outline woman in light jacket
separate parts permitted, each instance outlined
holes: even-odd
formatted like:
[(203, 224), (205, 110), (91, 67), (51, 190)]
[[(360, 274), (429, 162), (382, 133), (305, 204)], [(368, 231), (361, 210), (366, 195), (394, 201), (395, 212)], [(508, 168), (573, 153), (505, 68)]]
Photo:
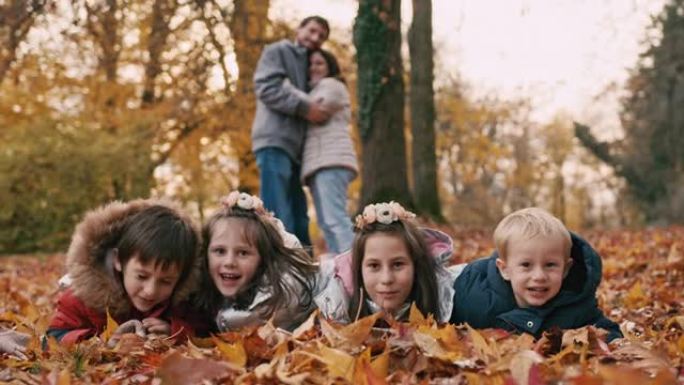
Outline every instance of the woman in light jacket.
[(302, 183), (308, 186), (313, 196), (319, 226), (322, 229), (329, 253), (338, 254), (350, 248), (353, 237), (353, 227), (346, 209), (348, 184), (358, 175), (357, 159), (350, 133), (350, 121), (351, 117), (349, 93), (342, 77), (336, 58), (328, 51), (317, 49), (309, 52), (309, 74), (311, 90), (307, 97), (313, 101), (322, 101), (323, 105), (333, 112), (329, 120), (319, 125), (310, 124), (308, 127), (302, 157), (302, 170), (301, 177)]

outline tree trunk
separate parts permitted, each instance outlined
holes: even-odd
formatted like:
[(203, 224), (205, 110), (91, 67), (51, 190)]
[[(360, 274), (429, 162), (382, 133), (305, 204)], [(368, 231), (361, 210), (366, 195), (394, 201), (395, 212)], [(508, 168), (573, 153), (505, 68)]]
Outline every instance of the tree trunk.
[(0, 6), (0, 40), (0, 80), (1, 84), (16, 58), (16, 51), (22, 41), (24, 41), (36, 18), (39, 14), (43, 13), (46, 2), (45, 0), (36, 1), (20, 0), (14, 0), (6, 4), (3, 2)]
[(407, 181), (406, 148), (404, 133), (404, 95), (403, 72), (401, 57), (400, 0), (361, 0), (354, 26), (354, 42), (357, 51), (358, 75), (359, 126), (362, 145), (362, 186), (360, 208), (369, 203), (394, 200), (409, 207), (413, 207)]
[[(117, 17), (117, 13), (119, 9), (119, 4), (117, 0), (106, 0), (105, 2), (90, 6), (87, 1), (84, 4), (86, 11), (86, 28), (93, 38), (101, 51), (98, 58), (100, 68), (104, 70), (106, 80), (110, 83), (116, 83), (118, 63), (122, 44), (121, 43), (119, 33), (119, 21)], [(112, 97), (106, 102), (110, 105), (113, 105), (114, 101)]]
[[(268, 20), (269, 0), (235, 0), (233, 13), (229, 22), (229, 26), (233, 40), (239, 73), (235, 95), (232, 99), (230, 108), (237, 108), (241, 111), (246, 111), (243, 122), (252, 122), (256, 106), (253, 81), (254, 72), (265, 42)], [(246, 123), (239, 128), (230, 132), (230, 138), (239, 164), (238, 177), (240, 189), (247, 192), (254, 193), (258, 192), (258, 172), (254, 155), (251, 149), (251, 134), (250, 125)]]
[(416, 210), (437, 220), (443, 221), (438, 193), (437, 168), (435, 149), (435, 114), (433, 82), (434, 78), (433, 72), (434, 68), (432, 37), (432, 11), (431, 0), (413, 0), (413, 14), (412, 23), (408, 34), (411, 68), (410, 98), (412, 145), (413, 194)]
[(177, 6), (164, 0), (157, 0), (153, 3), (150, 25), (150, 33), (147, 46), (148, 60), (145, 65), (145, 74), (143, 83), (142, 106), (147, 107), (153, 106), (157, 99), (156, 94), (156, 80), (158, 76), (162, 71), (161, 56), (166, 47), (168, 38), (171, 32), (169, 24), (171, 19), (175, 14)]

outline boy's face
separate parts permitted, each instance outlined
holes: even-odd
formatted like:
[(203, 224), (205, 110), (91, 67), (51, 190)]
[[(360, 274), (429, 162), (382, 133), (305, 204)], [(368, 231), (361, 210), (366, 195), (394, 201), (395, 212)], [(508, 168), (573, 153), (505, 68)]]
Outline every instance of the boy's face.
[(296, 39), (299, 44), (310, 50), (320, 48), (323, 43), (327, 40), (328, 32), (321, 24), (314, 20), (311, 20), (304, 25), (298, 28), (296, 34)]
[(124, 288), (131, 302), (136, 309), (142, 312), (148, 312), (159, 304), (169, 299), (171, 296), (180, 276), (180, 269), (176, 264), (164, 269), (160, 266), (155, 266), (154, 262), (144, 263), (139, 259), (137, 255), (133, 255), (123, 267), (118, 257), (115, 259), (114, 266), (116, 270), (122, 273)]
[(496, 264), (504, 280), (510, 281), (517, 305), (522, 308), (534, 306), (543, 306), (559, 292), (564, 278), (573, 261), (565, 257), (562, 237), (538, 237), (532, 239), (524, 240), (515, 238), (509, 241), (508, 250), (508, 255), (505, 260), (501, 256), (497, 259)]
[(214, 224), (208, 250), (208, 260), (209, 272), (216, 287), (223, 296), (229, 298), (234, 298), (249, 285), (254, 278), (261, 262), (261, 257), (256, 247), (248, 242), (244, 233), (243, 219), (229, 218), (220, 220)]
[(361, 268), (364, 288), (373, 302), (389, 313), (399, 310), (406, 301), (412, 290), (414, 278), (414, 264), (404, 241), (398, 236), (378, 233), (370, 236), (366, 240)]

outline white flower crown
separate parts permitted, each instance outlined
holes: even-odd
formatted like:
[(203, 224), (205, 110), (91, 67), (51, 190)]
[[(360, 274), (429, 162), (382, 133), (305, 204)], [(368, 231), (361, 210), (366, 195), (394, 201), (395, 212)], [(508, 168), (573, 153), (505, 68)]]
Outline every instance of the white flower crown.
[(286, 247), (291, 248), (301, 248), (302, 246), (297, 237), (293, 234), (287, 232), (282, 222), (277, 218), (272, 213), (265, 209), (263, 202), (259, 197), (242, 192), (237, 191), (233, 191), (220, 199), (220, 203), (225, 207), (230, 208), (237, 207), (246, 210), (254, 211), (257, 215), (264, 216), (272, 223), (273, 223), (283, 240)]
[(415, 218), (415, 214), (407, 210), (397, 202), (392, 201), (388, 203), (384, 203), (370, 204), (365, 207), (362, 214), (356, 216), (356, 227), (362, 229), (366, 226), (376, 222), (384, 224), (389, 224), (396, 221)]
[(270, 214), (264, 207), (263, 201), (259, 198), (255, 196), (242, 192), (237, 191), (233, 191), (222, 198), (221, 198), (220, 202), (223, 206), (231, 208), (234, 207), (238, 207), (245, 210), (251, 210), (255, 211), (258, 215), (266, 215)]

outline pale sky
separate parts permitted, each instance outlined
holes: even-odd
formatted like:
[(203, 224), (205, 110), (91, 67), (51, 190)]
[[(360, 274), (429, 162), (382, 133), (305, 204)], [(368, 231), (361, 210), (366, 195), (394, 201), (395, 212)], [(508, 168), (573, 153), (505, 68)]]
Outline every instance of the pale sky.
[[(438, 79), (445, 74), (440, 71), (458, 72), (473, 88), (478, 95), (497, 93), (503, 97), (514, 96), (526, 96), (533, 99), (535, 121), (546, 121), (559, 111), (567, 111), (573, 118), (608, 130), (617, 124), (617, 93), (613, 93), (597, 104), (595, 97), (612, 84), (622, 86), (642, 49), (642, 43), (651, 16), (662, 9), (665, 0), (433, 0), (434, 43), (441, 66), (436, 74)], [(332, 26), (332, 33), (340, 40), (351, 44), (351, 30), (358, 5), (354, 0), (319, 0), (311, 3), (292, 0), (272, 0), (270, 16), (296, 21), (310, 14), (318, 14), (328, 19)], [(403, 0), (402, 22), (408, 27), (411, 13), (411, 1)]]

